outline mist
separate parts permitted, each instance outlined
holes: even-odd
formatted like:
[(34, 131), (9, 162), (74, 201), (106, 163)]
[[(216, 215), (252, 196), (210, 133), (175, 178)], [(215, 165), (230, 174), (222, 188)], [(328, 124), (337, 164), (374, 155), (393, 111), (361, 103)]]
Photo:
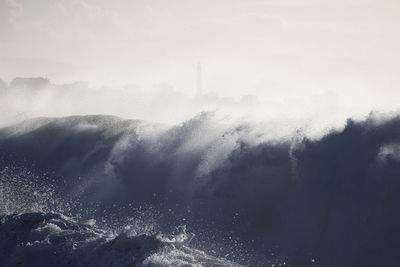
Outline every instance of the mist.
[(91, 86), (89, 82), (77, 82), (66, 84), (55, 84), (48, 79), (39, 77), (29, 78), (16, 78), (9, 82), (3, 82), (0, 91), (0, 110), (2, 114), (0, 121), (0, 126), (5, 126), (35, 117), (59, 117), (75, 115), (108, 114), (127, 119), (134, 119), (163, 124), (171, 126), (180, 124), (204, 112), (212, 112), (221, 120), (230, 123), (246, 121), (255, 125), (275, 125), (276, 138), (286, 136), (297, 131), (310, 137), (319, 137), (333, 129), (342, 129), (345, 125), (347, 119), (361, 120), (365, 118), (372, 112), (377, 116), (390, 116), (396, 112), (395, 108), (389, 105), (381, 108), (373, 109), (373, 106), (364, 105), (345, 105), (333, 92), (305, 97), (267, 100), (263, 101), (255, 95), (245, 95), (237, 97), (225, 97), (212, 93), (205, 93), (199, 94), (195, 92), (188, 94), (178, 91), (168, 84), (155, 85), (150, 89), (131, 84), (109, 87), (104, 86), (100, 87)]

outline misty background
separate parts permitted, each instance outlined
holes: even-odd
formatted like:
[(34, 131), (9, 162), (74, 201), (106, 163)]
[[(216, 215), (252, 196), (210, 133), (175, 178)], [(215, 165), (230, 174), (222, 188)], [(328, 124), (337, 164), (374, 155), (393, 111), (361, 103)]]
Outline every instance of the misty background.
[[(400, 4), (396, 1), (357, 0), (353, 2), (332, 0), (319, 1), (311, 0), (257, 1), (222, 0), (214, 1), (113, 1), (95, 0), (50, 1), (0, 0), (0, 77), (3, 81), (1, 100), (2, 124), (20, 118), (36, 116), (62, 116), (74, 114), (106, 113), (131, 118), (173, 123), (189, 118), (202, 111), (221, 111), (226, 114), (239, 114), (259, 120), (268, 120), (272, 118), (321, 121), (315, 124), (343, 126), (347, 117), (366, 117), (371, 110), (388, 112), (397, 111), (398, 87), (400, 79), (397, 73), (400, 55), (398, 49), (400, 38), (397, 34), (400, 22), (398, 15)], [(34, 88), (12, 84), (15, 77), (42, 77), (50, 81)], [(199, 60), (202, 65), (202, 96), (196, 96), (196, 65)]]

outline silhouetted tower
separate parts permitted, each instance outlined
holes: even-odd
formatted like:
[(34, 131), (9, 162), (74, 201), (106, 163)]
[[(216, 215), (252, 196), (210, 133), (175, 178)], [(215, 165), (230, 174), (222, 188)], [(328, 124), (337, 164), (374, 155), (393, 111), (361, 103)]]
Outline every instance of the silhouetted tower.
[(202, 94), (202, 74), (201, 65), (199, 61), (197, 64), (197, 81), (196, 92), (196, 96), (201, 96)]

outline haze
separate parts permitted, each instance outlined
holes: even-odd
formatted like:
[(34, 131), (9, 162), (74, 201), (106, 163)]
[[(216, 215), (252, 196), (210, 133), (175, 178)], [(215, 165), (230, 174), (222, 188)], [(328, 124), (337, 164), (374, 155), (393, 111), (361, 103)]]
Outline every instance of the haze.
[(106, 90), (127, 84), (132, 84), (144, 91), (150, 91), (161, 84), (166, 85), (183, 94), (190, 95), (195, 94), (197, 61), (201, 61), (203, 68), (203, 90), (205, 94), (213, 93), (222, 97), (229, 96), (239, 100), (241, 96), (254, 95), (263, 103), (274, 102), (284, 102), (294, 113), (310, 104), (333, 106), (336, 111), (353, 109), (348, 115), (376, 110), (397, 110), (396, 100), (400, 94), (398, 89), (400, 77), (397, 73), (400, 66), (399, 46), (400, 2), (396, 1), (359, 0), (355, 1), (333, 0), (304, 0), (258, 1), (254, 0), (150, 1), (39, 0), (35, 1), (19, 0), (0, 0), (0, 78), (9, 82), (15, 77), (46, 77), (55, 83), (68, 83), (76, 81), (89, 81), (91, 86), (97, 87), (108, 86)]

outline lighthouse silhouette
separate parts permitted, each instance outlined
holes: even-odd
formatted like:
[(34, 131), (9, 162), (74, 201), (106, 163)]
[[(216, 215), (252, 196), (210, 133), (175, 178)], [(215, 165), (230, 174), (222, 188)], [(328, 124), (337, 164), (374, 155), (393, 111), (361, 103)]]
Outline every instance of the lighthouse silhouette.
[(196, 93), (196, 97), (200, 97), (202, 94), (202, 70), (200, 61), (198, 61), (197, 66), (197, 78)]

